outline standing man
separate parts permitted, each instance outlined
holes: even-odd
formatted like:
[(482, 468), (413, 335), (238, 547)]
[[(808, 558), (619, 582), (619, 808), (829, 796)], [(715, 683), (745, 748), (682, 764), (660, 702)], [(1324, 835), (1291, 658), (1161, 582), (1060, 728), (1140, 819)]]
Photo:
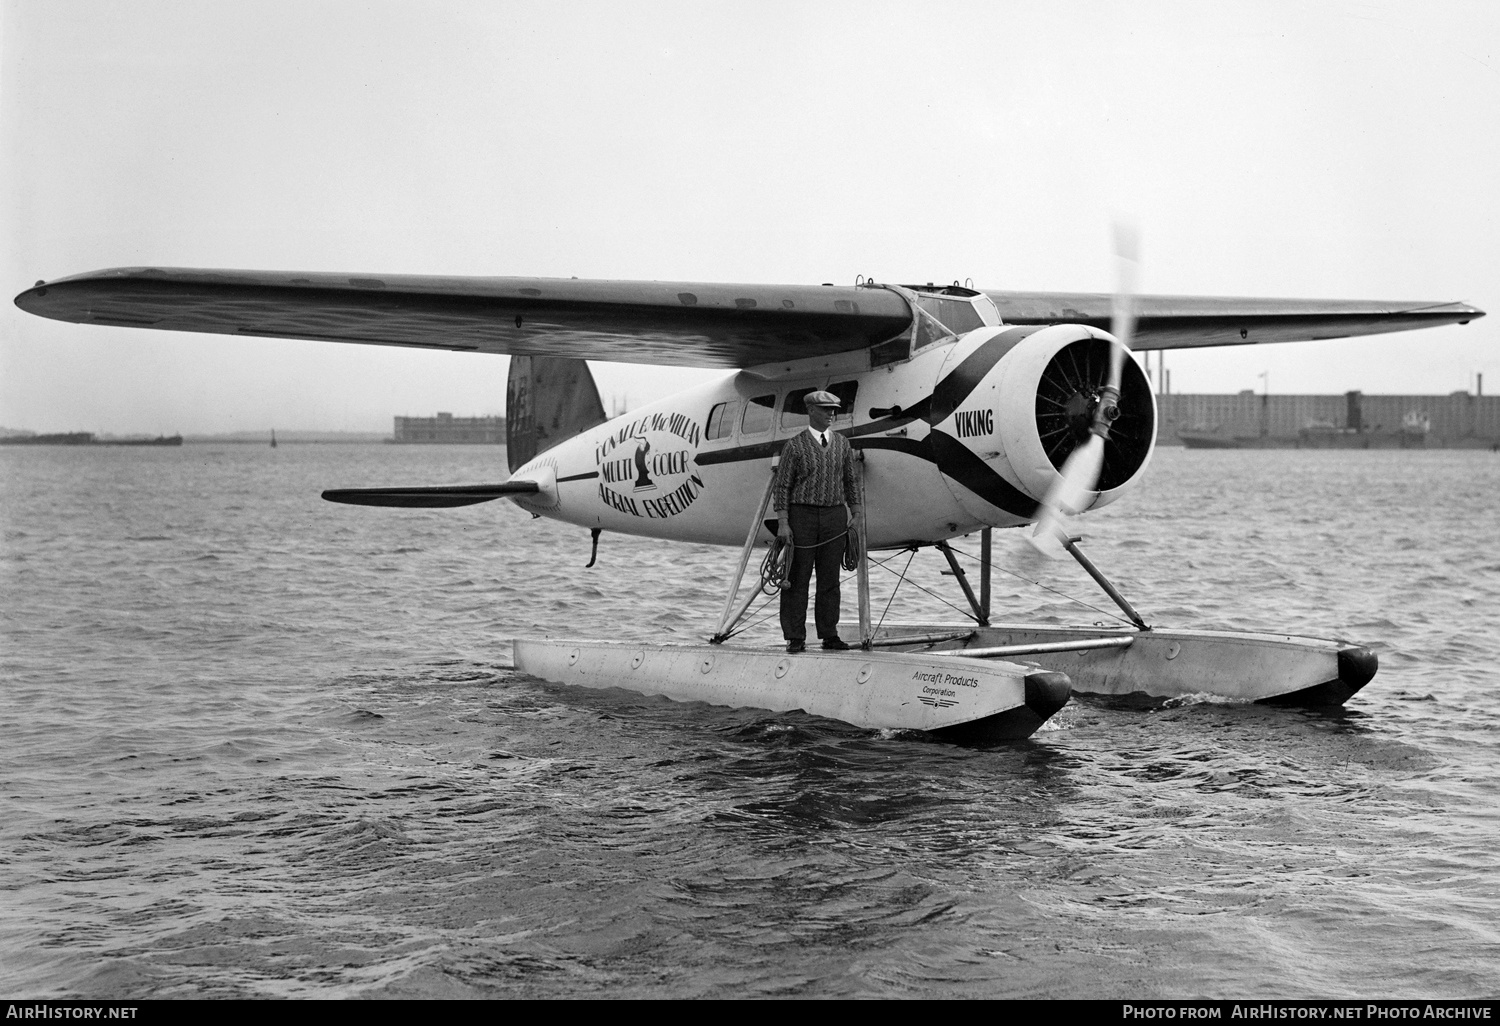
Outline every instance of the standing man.
[(841, 400), (827, 391), (814, 391), (804, 398), (809, 420), (808, 428), (789, 439), (782, 449), (772, 505), (778, 519), (778, 540), (794, 548), (789, 577), (780, 599), (780, 620), (789, 653), (805, 651), (808, 592), (813, 569), (817, 568), (817, 586), (814, 612), (816, 629), (824, 650), (846, 650), (850, 647), (838, 635), (841, 567), (847, 535), (862, 505), (855, 473), (853, 449), (846, 437), (829, 429)]

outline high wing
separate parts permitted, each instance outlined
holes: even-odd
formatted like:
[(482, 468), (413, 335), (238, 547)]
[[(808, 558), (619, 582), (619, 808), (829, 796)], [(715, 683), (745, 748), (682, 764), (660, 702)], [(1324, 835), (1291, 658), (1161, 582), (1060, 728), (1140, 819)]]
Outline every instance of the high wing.
[[(1486, 312), (1465, 303), (1289, 299), (1160, 295), (1138, 295), (1133, 301), (1137, 319), (1130, 347), (1135, 350), (1158, 350), (1333, 339), (1459, 324), (1484, 316)], [(1020, 292), (987, 292), (1008, 324), (1080, 323), (1110, 331), (1114, 296), (1107, 294)]]
[[(643, 282), (543, 278), (371, 275), (164, 268), (116, 268), (44, 282), (19, 294), (14, 302), (29, 313), (69, 322), (170, 330), (669, 365), (735, 368), (862, 350), (901, 334), (913, 316), (901, 295), (879, 287)], [(1138, 295), (1134, 300), (1138, 320), (1132, 348), (1148, 350), (1337, 338), (1469, 322), (1485, 313), (1467, 304)], [(1083, 323), (1108, 329), (1112, 302), (1108, 294), (987, 291), (1007, 324)]]

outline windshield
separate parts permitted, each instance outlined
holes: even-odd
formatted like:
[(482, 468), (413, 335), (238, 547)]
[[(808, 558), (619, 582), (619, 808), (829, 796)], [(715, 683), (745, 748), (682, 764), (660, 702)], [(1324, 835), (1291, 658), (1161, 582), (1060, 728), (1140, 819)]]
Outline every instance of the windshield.
[(977, 328), (985, 326), (985, 322), (971, 301), (967, 298), (935, 296), (918, 294), (918, 303), (922, 308), (955, 334), (961, 335)]

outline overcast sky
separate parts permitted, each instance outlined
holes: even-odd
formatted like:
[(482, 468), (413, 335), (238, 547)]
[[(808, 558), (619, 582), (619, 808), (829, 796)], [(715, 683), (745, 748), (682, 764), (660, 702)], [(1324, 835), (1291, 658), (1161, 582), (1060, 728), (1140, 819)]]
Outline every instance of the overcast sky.
[[(0, 192), (4, 202), (3, 281), (8, 298), (38, 280), (120, 265), (795, 283), (972, 279), (986, 289), (1111, 289), (1110, 222), (1129, 217), (1143, 230), (1143, 292), (1469, 301), (1493, 313), (1470, 326), (1355, 340), (1167, 355), (1175, 391), (1220, 393), (1270, 385), (1272, 392), (1445, 392), (1500, 383), (1500, 11), (1495, 2), (1157, 3), (799, 3), (201, 2), (11, 0), (0, 7)], [(389, 430), (393, 414), (501, 412), (507, 360), (494, 357), (67, 325), (23, 315), (7, 300), (0, 308), (0, 426), (34, 429), (197, 433), (272, 428)], [(714, 373), (599, 366), (604, 399), (638, 403)]]

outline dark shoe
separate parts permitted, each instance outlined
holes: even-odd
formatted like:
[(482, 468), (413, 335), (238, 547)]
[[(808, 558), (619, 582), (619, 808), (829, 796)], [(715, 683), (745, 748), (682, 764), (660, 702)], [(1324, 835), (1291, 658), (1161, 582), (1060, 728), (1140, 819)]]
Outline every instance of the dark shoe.
[(824, 650), (839, 651), (846, 651), (850, 649), (849, 645), (838, 637), (824, 638), (821, 645)]
[(805, 642), (802, 640), (789, 640), (786, 646), (786, 651), (793, 654), (805, 651)]

